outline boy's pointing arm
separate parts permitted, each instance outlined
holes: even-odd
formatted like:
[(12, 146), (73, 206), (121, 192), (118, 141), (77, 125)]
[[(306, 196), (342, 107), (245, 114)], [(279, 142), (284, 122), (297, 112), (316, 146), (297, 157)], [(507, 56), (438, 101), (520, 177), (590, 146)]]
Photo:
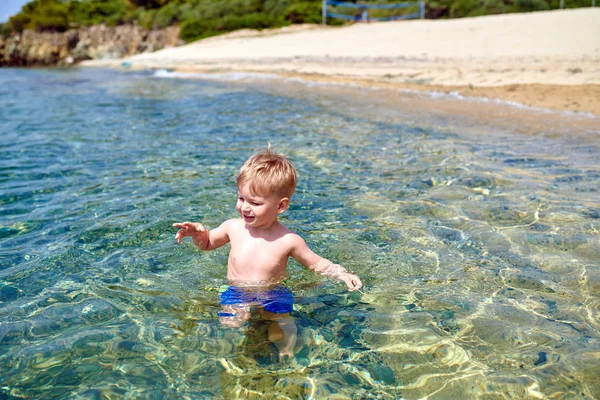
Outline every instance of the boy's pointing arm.
[(202, 224), (190, 222), (174, 223), (172, 227), (179, 228), (178, 232), (176, 234), (176, 239), (179, 244), (185, 236), (190, 236), (197, 247), (202, 250), (212, 250), (222, 246), (229, 242), (228, 229), (231, 220), (224, 222), (218, 227), (210, 231), (205, 228)]

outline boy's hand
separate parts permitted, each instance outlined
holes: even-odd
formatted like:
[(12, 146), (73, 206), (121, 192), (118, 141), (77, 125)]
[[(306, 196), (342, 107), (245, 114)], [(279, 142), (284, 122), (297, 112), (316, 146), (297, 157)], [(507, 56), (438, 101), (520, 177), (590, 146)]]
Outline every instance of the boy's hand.
[(203, 243), (207, 242), (208, 236), (208, 230), (199, 223), (186, 222), (182, 223), (174, 223), (173, 227), (179, 228), (178, 232), (177, 232), (175, 237), (178, 243), (181, 243), (181, 241), (184, 237), (189, 236), (196, 242)]
[(342, 280), (347, 286), (349, 291), (355, 291), (359, 290), (362, 286), (362, 283), (360, 279), (357, 275), (347, 272), (346, 273), (342, 273), (338, 275), (338, 279)]
[(329, 260), (319, 257), (318, 261), (307, 268), (321, 275), (328, 276), (341, 280), (345, 283), (350, 291), (357, 291), (362, 287), (362, 283), (360, 279), (356, 274), (349, 272), (341, 265), (333, 263)]

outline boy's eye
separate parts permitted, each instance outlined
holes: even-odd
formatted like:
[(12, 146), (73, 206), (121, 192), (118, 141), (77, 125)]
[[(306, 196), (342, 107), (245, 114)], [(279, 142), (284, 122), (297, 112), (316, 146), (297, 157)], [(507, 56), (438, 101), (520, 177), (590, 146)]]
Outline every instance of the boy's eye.
[[(258, 206), (261, 204), (259, 203), (258, 202), (249, 200), (248, 202), (252, 205), (254, 206)], [(244, 199), (244, 198), (240, 196), (238, 197), (238, 201), (242, 201), (243, 203)]]

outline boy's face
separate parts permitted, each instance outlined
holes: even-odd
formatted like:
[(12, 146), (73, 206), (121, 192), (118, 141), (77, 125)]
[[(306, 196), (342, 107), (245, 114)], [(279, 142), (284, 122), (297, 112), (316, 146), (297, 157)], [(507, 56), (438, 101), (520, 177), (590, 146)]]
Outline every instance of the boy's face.
[(241, 216), (244, 220), (247, 226), (255, 228), (267, 228), (277, 221), (277, 216), (288, 208), (289, 198), (282, 198), (276, 195), (262, 196), (255, 193), (250, 190), (250, 185), (247, 183), (238, 188), (238, 198), (236, 207)]

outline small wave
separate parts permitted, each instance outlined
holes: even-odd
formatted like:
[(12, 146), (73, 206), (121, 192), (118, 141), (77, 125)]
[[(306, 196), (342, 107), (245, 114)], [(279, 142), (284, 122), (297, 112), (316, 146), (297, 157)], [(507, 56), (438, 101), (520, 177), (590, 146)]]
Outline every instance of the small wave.
[(198, 79), (224, 81), (243, 81), (264, 80), (277, 78), (277, 75), (273, 74), (259, 73), (239, 72), (217, 73), (182, 72), (171, 71), (164, 69), (159, 69), (154, 71), (154, 76), (160, 78)]
[(579, 112), (567, 110), (558, 110), (540, 107), (531, 106), (513, 101), (499, 99), (479, 96), (478, 97), (472, 96), (465, 96), (456, 91), (447, 92), (405, 89), (399, 89), (400, 92), (405, 93), (426, 95), (432, 98), (443, 98), (459, 100), (472, 101), (486, 103), (493, 103), (518, 108), (524, 110), (539, 112), (550, 114), (561, 114), (567, 116), (574, 116), (595, 119), (600, 119), (600, 117), (590, 113), (584, 112)]

